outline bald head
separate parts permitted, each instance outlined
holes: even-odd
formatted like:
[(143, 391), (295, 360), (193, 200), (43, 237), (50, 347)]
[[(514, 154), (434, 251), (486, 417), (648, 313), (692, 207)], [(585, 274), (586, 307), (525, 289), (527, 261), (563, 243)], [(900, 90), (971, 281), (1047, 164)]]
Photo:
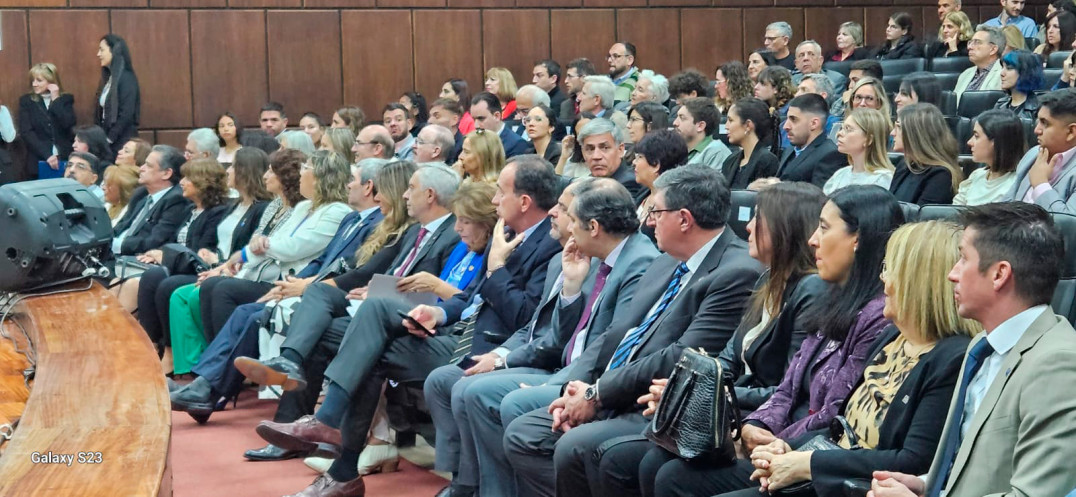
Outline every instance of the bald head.
[(368, 158), (379, 158), (388, 159), (393, 157), (395, 149), (395, 143), (389, 131), (386, 127), (379, 125), (368, 125), (361, 130), (352, 148), (355, 155), (356, 161)]

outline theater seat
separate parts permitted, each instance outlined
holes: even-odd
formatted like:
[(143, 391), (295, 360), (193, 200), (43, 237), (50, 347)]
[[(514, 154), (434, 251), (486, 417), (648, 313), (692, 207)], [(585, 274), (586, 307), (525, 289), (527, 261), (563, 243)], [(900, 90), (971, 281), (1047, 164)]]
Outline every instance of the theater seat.
[(749, 190), (731, 190), (731, 206), (727, 222), (728, 227), (732, 229), (736, 235), (746, 241), (748, 237), (746, 227), (753, 216), (756, 206), (757, 196), (757, 192)]
[(939, 83), (940, 88), (944, 91), (946, 90), (953, 91), (959, 78), (960, 74), (958, 73), (941, 73), (935, 75)]
[(1044, 70), (1044, 90), (1048, 90), (1051, 88), (1060, 80), (1063, 70), (1062, 68), (1048, 68)]
[(1055, 290), (1051, 304), (1054, 312), (1065, 317), (1071, 323), (1076, 322), (1076, 216), (1059, 213), (1050, 214), (1064, 239), (1065, 255), (1062, 266), (1061, 278)]
[(902, 211), (905, 219), (905, 223), (911, 223), (919, 221), (919, 214), (920, 208), (917, 204), (906, 202), (901, 201), (899, 204)]
[(918, 217), (918, 221), (938, 220), (943, 221), (957, 222), (958, 214), (965, 206), (932, 204), (920, 207)]
[(913, 72), (924, 71), (926, 66), (926, 59), (920, 58), (914, 58), (910, 59), (880, 60), (883, 71), (883, 85), (888, 93), (896, 93), (899, 89), (900, 83), (904, 76)]
[(1027, 144), (1029, 148), (1036, 146), (1038, 144), (1036, 135), (1034, 131), (1036, 124), (1034, 120), (1026, 118), (1020, 118), (1024, 129), (1024, 133)]
[(967, 180), (971, 173), (983, 166), (981, 163), (976, 163), (970, 155), (962, 154), (958, 156), (958, 166), (962, 169), (963, 178)]
[(957, 142), (958, 148), (960, 154), (970, 154), (970, 149), (967, 142), (970, 137), (973, 126), (970, 118), (958, 116), (944, 116), (950, 130)]
[(1046, 68), (1056, 68), (1060, 69), (1063, 68), (1065, 60), (1072, 54), (1072, 51), (1058, 51), (1050, 54), (1046, 62)]
[(938, 57), (931, 60), (931, 71), (937, 74), (959, 74), (974, 64), (966, 57)]
[(944, 116), (955, 116), (957, 112), (957, 99), (955, 93), (950, 90), (943, 90), (940, 95), (939, 110), (941, 110)]
[(957, 113), (958, 115), (972, 119), (976, 117), (985, 110), (993, 109), (998, 100), (1005, 96), (1005, 92), (997, 90), (986, 90), (984, 91), (966, 91), (960, 96)]
[(855, 61), (830, 61), (828, 62), (824, 62), (823, 69), (827, 70), (831, 70), (839, 73), (847, 77), (850, 72), (851, 66)]

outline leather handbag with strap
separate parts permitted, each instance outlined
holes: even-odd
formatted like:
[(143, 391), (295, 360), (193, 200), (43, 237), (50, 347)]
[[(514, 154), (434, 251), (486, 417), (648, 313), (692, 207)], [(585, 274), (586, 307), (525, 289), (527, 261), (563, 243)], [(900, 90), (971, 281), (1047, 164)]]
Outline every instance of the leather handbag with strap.
[[(844, 416), (837, 416), (831, 423), (828, 433), (818, 435), (808, 440), (794, 450), (798, 452), (841, 450), (855, 450), (860, 448), (858, 437)], [(788, 486), (777, 491), (775, 495), (790, 496), (800, 496), (815, 495), (810, 490), (812, 482), (808, 480)], [(851, 449), (846, 449), (837, 443), (846, 434)]]
[(707, 355), (705, 351), (688, 348), (684, 350), (673, 371), (651, 422), (643, 434), (654, 443), (684, 459), (692, 459), (702, 456), (728, 456), (730, 460), (735, 454), (735, 441), (739, 439), (742, 423), (731, 378), (726, 377), (717, 358)]

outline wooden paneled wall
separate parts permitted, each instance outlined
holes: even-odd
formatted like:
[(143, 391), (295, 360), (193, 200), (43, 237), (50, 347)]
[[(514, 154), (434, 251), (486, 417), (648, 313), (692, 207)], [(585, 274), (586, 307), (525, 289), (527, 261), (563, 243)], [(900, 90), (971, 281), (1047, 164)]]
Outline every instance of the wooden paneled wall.
[[(784, 19), (795, 29), (794, 43), (810, 37), (831, 48), (839, 24), (850, 19), (864, 24), (870, 44), (883, 40), (887, 17), (900, 9), (914, 14), (917, 34), (937, 31), (936, 0), (0, 0), (2, 43), (0, 57), (0, 102), (13, 107), (29, 86), (26, 71), (32, 63), (47, 61), (58, 64), (65, 90), (75, 94), (79, 123), (91, 122), (93, 99), (101, 76), (95, 50), (100, 36), (111, 31), (128, 39), (142, 92), (142, 127), (145, 137), (181, 145), (187, 129), (213, 125), (216, 116), (227, 109), (237, 114), (244, 125), (255, 126), (259, 107), (270, 98), (284, 103), (294, 124), (303, 112), (312, 110), (328, 118), (343, 103), (360, 105), (375, 120), (383, 105), (414, 88), (433, 101), (446, 78), (465, 77), (473, 89), (481, 87), (486, 67), (508, 66), (521, 84), (529, 82), (533, 61), (550, 57), (563, 63), (583, 55), (603, 68), (608, 47), (617, 39), (627, 39), (638, 45), (637, 65), (668, 75), (691, 66), (710, 74), (718, 64), (760, 47), (766, 24)], [(964, 9), (974, 21), (995, 16), (1000, 10), (995, 0), (964, 0)], [(1046, 0), (1038, 0), (1024, 12), (1041, 20)]]

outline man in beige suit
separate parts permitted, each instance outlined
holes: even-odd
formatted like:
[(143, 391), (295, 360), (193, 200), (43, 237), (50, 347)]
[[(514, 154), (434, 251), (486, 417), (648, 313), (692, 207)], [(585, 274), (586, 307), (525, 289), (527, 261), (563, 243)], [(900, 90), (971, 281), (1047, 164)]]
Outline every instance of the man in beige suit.
[(964, 91), (991, 90), (1001, 90), (1001, 65), (999, 61), (1006, 47), (1006, 39), (999, 28), (980, 25), (970, 41), (968, 41), (968, 58), (974, 65), (963, 72), (958, 78), (954, 91), (958, 100)]
[(1040, 207), (1023, 203), (998, 203), (971, 208), (962, 215), (966, 228), (960, 245), (961, 257), (948, 277), (954, 282), (960, 316), (979, 321), (987, 331), (972, 342), (931, 469), (926, 479), (901, 473), (875, 472), (871, 495), (875, 497), (910, 496), (940, 497), (1025, 496), (1043, 497), (1064, 495), (1076, 486), (1076, 399), (1070, 388), (1076, 381), (1076, 330), (1048, 307), (1057, 284), (1064, 251), (1063, 242), (1049, 215)]

